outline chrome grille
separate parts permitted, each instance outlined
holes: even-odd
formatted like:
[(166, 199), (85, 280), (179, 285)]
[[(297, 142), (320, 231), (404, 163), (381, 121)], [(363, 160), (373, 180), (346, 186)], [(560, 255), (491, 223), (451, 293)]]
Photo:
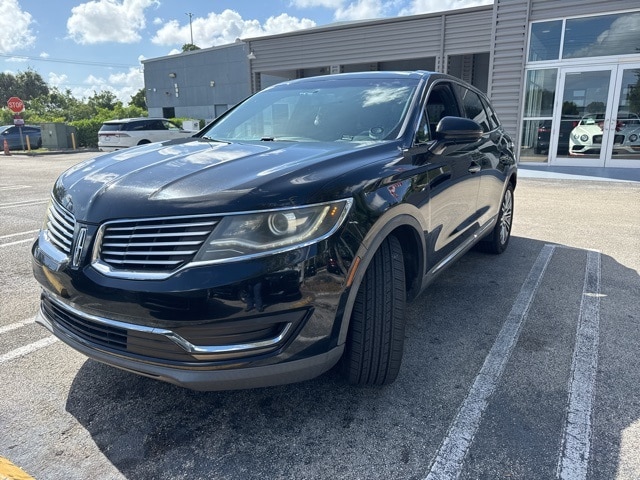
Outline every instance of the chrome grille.
[(48, 236), (48, 240), (60, 250), (67, 254), (70, 254), (75, 226), (76, 222), (74, 216), (69, 212), (65, 210), (53, 200), (48, 209), (47, 215), (46, 228)]
[(195, 217), (174, 217), (111, 222), (104, 225), (100, 249), (100, 260), (115, 270), (142, 271), (173, 271), (191, 260), (212, 231), (218, 219), (212, 216), (199, 216)]

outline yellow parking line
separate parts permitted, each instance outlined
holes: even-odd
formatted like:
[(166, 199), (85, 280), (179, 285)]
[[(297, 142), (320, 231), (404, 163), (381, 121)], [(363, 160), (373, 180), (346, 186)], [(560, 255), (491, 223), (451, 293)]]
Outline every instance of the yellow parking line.
[(0, 456), (0, 480), (35, 480), (34, 478), (12, 463), (8, 460)]

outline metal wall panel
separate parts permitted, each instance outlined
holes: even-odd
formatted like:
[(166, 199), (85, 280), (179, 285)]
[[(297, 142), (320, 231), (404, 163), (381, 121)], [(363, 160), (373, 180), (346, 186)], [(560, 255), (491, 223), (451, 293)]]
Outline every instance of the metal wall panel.
[(493, 14), (491, 8), (486, 10), (467, 13), (455, 14), (450, 14), (445, 16), (445, 28), (444, 32), (445, 44), (445, 53), (448, 55), (453, 55), (485, 52), (489, 52), (491, 47), (492, 22)]
[(347, 27), (334, 27), (330, 29), (315, 29), (276, 36), (248, 40), (250, 47), (256, 57), (252, 62), (252, 71), (260, 72), (308, 68), (345, 64), (354, 64), (434, 56), (439, 54), (441, 39), (441, 19), (437, 17), (418, 20), (370, 23), (362, 24), (351, 24)]
[(487, 6), (436, 14), (346, 24), (290, 33), (269, 37), (245, 39), (256, 57), (252, 62), (252, 71), (256, 73), (337, 65), (358, 64), (430, 57), (438, 57), (448, 54), (476, 53), (489, 51), (491, 43), (491, 29), (492, 9)]
[(521, 103), (525, 53), (529, 16), (530, 0), (495, 0), (493, 24), (494, 32), (493, 40), (489, 95), (506, 131), (512, 135), (515, 141), (518, 137), (519, 129), (519, 112)]
[(640, 5), (639, 0), (610, 0), (606, 1), (598, 0), (533, 0), (531, 8), (530, 21), (536, 21), (550, 19), (559, 19), (567, 17), (571, 17), (595, 14), (604, 14), (632, 9), (637, 9)]

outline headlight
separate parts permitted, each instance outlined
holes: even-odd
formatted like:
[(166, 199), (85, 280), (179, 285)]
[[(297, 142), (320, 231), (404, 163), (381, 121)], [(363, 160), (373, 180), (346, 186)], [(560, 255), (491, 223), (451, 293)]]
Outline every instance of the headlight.
[(328, 237), (338, 229), (344, 220), (352, 204), (352, 198), (332, 202), (293, 208), (241, 213), (224, 217), (214, 229), (195, 257), (193, 262), (208, 262), (215, 263), (242, 260), (248, 258), (264, 256), (310, 245)]
[(589, 136), (586, 134), (584, 134), (580, 136), (580, 140), (583, 142), (587, 142), (589, 140)]
[(629, 141), (632, 142), (636, 142), (638, 139), (638, 135), (636, 134), (631, 134), (629, 137)]

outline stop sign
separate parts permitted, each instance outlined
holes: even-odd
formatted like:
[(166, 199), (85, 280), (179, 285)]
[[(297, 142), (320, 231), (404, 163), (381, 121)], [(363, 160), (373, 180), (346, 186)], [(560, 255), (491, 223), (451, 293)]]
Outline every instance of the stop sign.
[(16, 97), (12, 97), (8, 100), (7, 104), (10, 110), (15, 113), (19, 113), (23, 111), (24, 111), (24, 104), (22, 100), (20, 98)]

